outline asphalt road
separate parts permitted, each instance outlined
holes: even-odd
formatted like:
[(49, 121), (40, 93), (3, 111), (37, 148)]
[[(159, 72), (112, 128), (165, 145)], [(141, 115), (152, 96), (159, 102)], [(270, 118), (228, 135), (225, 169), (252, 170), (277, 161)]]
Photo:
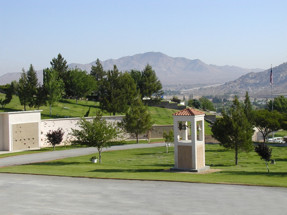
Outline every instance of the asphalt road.
[[(0, 167), (10, 166), (17, 165), (41, 162), (72, 157), (86, 155), (95, 153), (99, 153), (95, 147), (83, 148), (65, 150), (55, 151), (44, 152), (32, 154), (23, 155), (7, 157), (5, 158), (0, 158)], [(151, 144), (131, 144), (127, 145), (113, 146), (109, 148), (103, 148), (103, 151), (124, 150), (128, 149), (143, 148), (148, 148), (152, 147), (165, 146), (165, 143), (155, 143)]]
[(36, 214), (198, 214), (263, 214), (287, 214), (287, 189), (280, 188), (228, 185), (223, 185), (192, 183), (142, 181), (76, 178), (64, 177), (11, 174), (0, 174), (0, 214), (27, 214), (31, 215)]
[[(67, 177), (45, 176), (0, 173), (0, 214), (93, 214), (197, 214), (195, 215), (209, 214), (287, 214), (287, 188), (282, 188), (211, 184), (168, 182), (98, 179), (76, 178)], [(82, 148), (62, 151), (56, 151), (9, 157), (0, 159), (0, 166), (6, 166), (23, 164), (58, 159), (95, 153), (97, 150), (93, 148)], [(106, 150), (119, 150), (148, 147), (162, 146), (165, 144), (161, 143), (159, 144), (144, 144), (117, 146), (112, 147)]]

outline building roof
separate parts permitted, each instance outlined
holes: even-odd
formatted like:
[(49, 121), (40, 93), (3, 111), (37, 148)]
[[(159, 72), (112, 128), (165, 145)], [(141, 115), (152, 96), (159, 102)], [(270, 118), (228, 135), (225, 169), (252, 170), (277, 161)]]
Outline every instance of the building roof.
[(173, 114), (173, 116), (191, 116), (200, 115), (204, 115), (205, 113), (201, 111), (194, 109), (190, 108), (186, 108), (186, 109), (179, 111)]

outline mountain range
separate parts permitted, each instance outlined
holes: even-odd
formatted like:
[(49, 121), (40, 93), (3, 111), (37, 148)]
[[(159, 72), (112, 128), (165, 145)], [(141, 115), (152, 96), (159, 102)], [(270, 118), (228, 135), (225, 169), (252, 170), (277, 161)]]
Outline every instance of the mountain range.
[[(246, 69), (234, 66), (218, 66), (210, 64), (211, 65), (206, 64), (199, 59), (191, 60), (186, 58), (180, 57), (173, 58), (162, 53), (158, 52), (147, 52), (147, 53), (124, 57), (117, 59), (110, 59), (105, 61), (101, 61), (102, 65), (105, 70), (111, 70), (115, 64), (120, 71), (128, 71), (132, 69), (143, 70), (146, 65), (150, 64), (155, 71), (157, 75), (161, 81), (163, 85), (182, 84), (211, 84), (222, 83), (233, 80), (251, 71), (256, 72), (264, 70), (262, 69)], [(95, 61), (88, 64), (79, 64), (73, 63), (68, 66), (72, 68), (76, 67), (86, 71), (90, 71), (92, 65), (95, 65)]]
[[(233, 66), (219, 66), (205, 63), (198, 59), (192, 60), (182, 57), (171, 57), (159, 52), (147, 52), (147, 53), (124, 57), (117, 59), (110, 59), (105, 61), (101, 61), (104, 69), (107, 70), (112, 69), (115, 64), (120, 71), (128, 71), (132, 69), (143, 70), (146, 65), (150, 64), (161, 81), (163, 85), (194, 84), (215, 84), (229, 82), (241, 77), (241, 78), (248, 73), (252, 79), (253, 75), (256, 81), (256, 73), (264, 69), (249, 69)], [(7, 84), (14, 80), (19, 80), (21, 73), (7, 73), (7, 74), (0, 76), (0, 85)], [(82, 64), (74, 63), (68, 64), (69, 68), (74, 68), (76, 67), (89, 72), (92, 65), (95, 65), (95, 61), (87, 64)], [(41, 69), (37, 71), (39, 81), (43, 78)], [(232, 87), (231, 83), (230, 87)]]
[[(193, 93), (197, 95), (222, 95), (226, 93), (230, 93), (243, 94), (248, 91), (250, 95), (255, 95), (265, 97), (271, 97), (270, 71), (270, 69), (260, 72), (251, 72), (235, 80), (227, 82), (219, 86), (192, 89), (188, 91), (185, 91), (185, 93)], [(273, 83), (272, 90), (274, 96), (279, 95), (287, 95), (287, 62), (282, 64), (273, 68), (272, 67), (273, 79)]]

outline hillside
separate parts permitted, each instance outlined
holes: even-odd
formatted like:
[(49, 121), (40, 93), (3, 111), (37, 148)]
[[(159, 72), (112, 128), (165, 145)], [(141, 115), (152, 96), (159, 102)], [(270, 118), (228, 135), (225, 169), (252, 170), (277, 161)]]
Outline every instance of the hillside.
[[(205, 88), (201, 88), (188, 91), (190, 93), (205, 95), (211, 95), (209, 94), (217, 95), (221, 95), (225, 93), (233, 92), (242, 93), (242, 94), (248, 91), (251, 95), (266, 96), (266, 97), (271, 94), (270, 75), (270, 69), (260, 72), (251, 72), (233, 81), (227, 82), (220, 86)], [(272, 69), (273, 73), (273, 95), (283, 95), (287, 94), (287, 63), (284, 63)]]

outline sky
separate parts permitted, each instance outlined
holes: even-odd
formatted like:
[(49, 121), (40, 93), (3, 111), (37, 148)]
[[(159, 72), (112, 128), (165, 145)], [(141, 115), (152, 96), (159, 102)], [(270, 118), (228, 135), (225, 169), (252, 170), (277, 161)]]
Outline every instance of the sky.
[(172, 0), (143, 0), (139, 1), (131, 0), (0, 0), (0, 75), (29, 69), (31, 63), (37, 71), (50, 66), (50, 61), (60, 53), (70, 63), (79, 63), (83, 64), (90, 63), (98, 58), (103, 61), (109, 59), (114, 59), (152, 51), (161, 52), (172, 57), (184, 57), (192, 60), (199, 59), (205, 63), (221, 66), (226, 65), (248, 68), (255, 68), (268, 69), (272, 65), (277, 66), (287, 61), (287, 15), (286, 11), (287, 1), (271, 0)]

